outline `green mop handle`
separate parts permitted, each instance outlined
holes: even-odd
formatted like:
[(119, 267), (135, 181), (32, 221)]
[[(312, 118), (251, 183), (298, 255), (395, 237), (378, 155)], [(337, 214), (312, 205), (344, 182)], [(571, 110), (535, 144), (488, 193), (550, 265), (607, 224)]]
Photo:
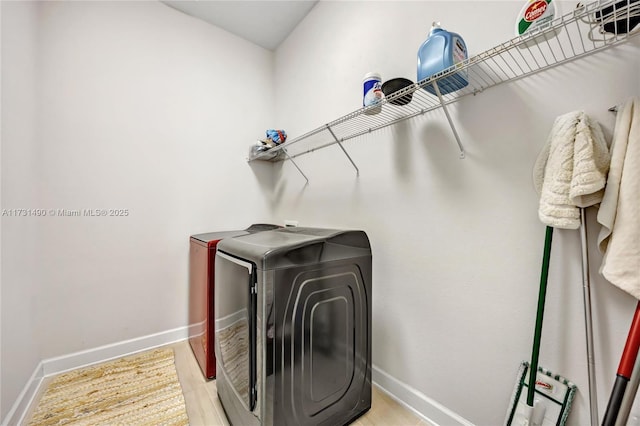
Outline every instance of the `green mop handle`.
[(547, 225), (546, 230), (540, 285), (537, 312), (533, 345), (529, 375), (529, 380), (527, 398), (527, 405), (532, 407), (534, 403), (535, 385), (537, 374), (541, 337), (544, 310), (550, 257), (553, 227)]

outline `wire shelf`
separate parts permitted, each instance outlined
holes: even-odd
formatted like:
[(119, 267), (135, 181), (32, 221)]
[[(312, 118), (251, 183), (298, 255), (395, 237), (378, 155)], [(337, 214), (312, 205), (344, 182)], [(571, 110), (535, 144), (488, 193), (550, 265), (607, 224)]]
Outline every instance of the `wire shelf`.
[[(357, 167), (342, 145), (343, 142), (440, 108), (444, 110), (451, 125), (463, 158), (464, 149), (447, 111), (447, 106), (469, 95), (474, 95), (499, 84), (516, 80), (594, 53), (623, 42), (640, 33), (640, 25), (636, 25), (640, 16), (640, 0), (599, 0), (586, 5), (579, 4), (575, 10), (551, 21), (548, 25), (526, 35), (514, 38), (464, 61), (428, 78), (387, 96), (377, 105), (359, 109), (262, 153), (250, 157), (249, 161), (263, 160), (278, 161), (295, 158), (338, 143), (358, 172)], [(409, 96), (413, 98), (407, 105), (394, 105), (393, 101)], [(468, 84), (461, 87), (459, 75), (465, 76)], [(371, 115), (381, 107), (381, 112)]]

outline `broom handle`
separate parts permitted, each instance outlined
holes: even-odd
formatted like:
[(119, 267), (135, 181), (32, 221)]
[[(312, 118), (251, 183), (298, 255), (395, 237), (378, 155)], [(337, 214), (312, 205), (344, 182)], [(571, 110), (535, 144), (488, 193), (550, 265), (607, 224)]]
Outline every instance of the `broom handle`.
[(586, 213), (586, 208), (580, 208), (581, 220), (580, 235), (581, 233), (583, 293), (583, 298), (585, 321), (586, 345), (587, 352), (588, 370), (589, 399), (591, 426), (597, 426), (599, 419), (597, 401), (597, 391), (595, 365), (594, 347), (591, 302), (589, 264)]
[(532, 353), (527, 397), (527, 405), (532, 407), (534, 403), (535, 385), (537, 374), (542, 328), (548, 276), (552, 238), (553, 232), (553, 227), (547, 226), (546, 229), (542, 268), (541, 275), (535, 328)]
[(614, 426), (620, 410), (621, 403), (625, 393), (627, 384), (630, 379), (638, 353), (640, 345), (640, 300), (637, 305), (624, 349), (617, 372), (615, 381), (605, 413), (602, 424), (604, 426)]
[(618, 416), (615, 423), (616, 426), (626, 426), (628, 419), (640, 382), (640, 355), (636, 360), (632, 374), (623, 398)]

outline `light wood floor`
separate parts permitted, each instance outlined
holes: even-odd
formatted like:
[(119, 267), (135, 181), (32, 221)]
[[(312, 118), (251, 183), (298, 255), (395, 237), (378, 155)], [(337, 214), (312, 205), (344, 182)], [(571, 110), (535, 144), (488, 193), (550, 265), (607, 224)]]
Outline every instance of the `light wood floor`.
[[(218, 399), (215, 380), (205, 381), (187, 340), (167, 346), (174, 349), (176, 368), (185, 399), (187, 412), (189, 418), (190, 426), (229, 426), (228, 422)], [(402, 406), (392, 398), (373, 385), (372, 400), (372, 407), (367, 413), (355, 421), (352, 426), (432, 426), (428, 422), (424, 421)], [(38, 401), (51, 378), (45, 378), (33, 403), (25, 417), (27, 424)]]
[[(225, 426), (229, 424), (217, 397), (215, 380), (205, 381), (189, 345), (187, 341), (171, 345), (175, 353), (175, 360), (179, 378), (182, 385), (191, 426)], [(421, 419), (398, 403), (384, 392), (374, 386), (372, 394), (372, 407), (367, 413), (355, 421), (352, 426), (431, 426), (427, 422)]]

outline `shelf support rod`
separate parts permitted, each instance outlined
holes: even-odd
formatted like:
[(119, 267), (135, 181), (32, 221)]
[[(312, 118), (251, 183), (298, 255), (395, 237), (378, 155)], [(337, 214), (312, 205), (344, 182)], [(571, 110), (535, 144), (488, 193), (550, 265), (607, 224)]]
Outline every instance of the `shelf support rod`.
[(359, 176), (359, 170), (358, 168), (348, 153), (345, 149), (342, 144), (333, 131), (329, 125), (327, 123), (326, 127), (327, 129), (331, 134), (336, 142), (342, 150), (349, 160), (355, 169), (356, 171), (356, 175)]
[(436, 81), (432, 81), (432, 85), (439, 99), (441, 105), (451, 128), (457, 143), (461, 152), (460, 155), (460, 159), (465, 159), (465, 153), (464, 148), (460, 140), (459, 136), (457, 132), (454, 124), (449, 114), (448, 110), (438, 86)]
[(297, 164), (289, 154), (285, 148), (282, 149), (282, 150), (286, 156), (291, 162), (299, 172), (305, 179), (307, 184), (309, 183), (309, 179), (307, 177), (302, 171)]

